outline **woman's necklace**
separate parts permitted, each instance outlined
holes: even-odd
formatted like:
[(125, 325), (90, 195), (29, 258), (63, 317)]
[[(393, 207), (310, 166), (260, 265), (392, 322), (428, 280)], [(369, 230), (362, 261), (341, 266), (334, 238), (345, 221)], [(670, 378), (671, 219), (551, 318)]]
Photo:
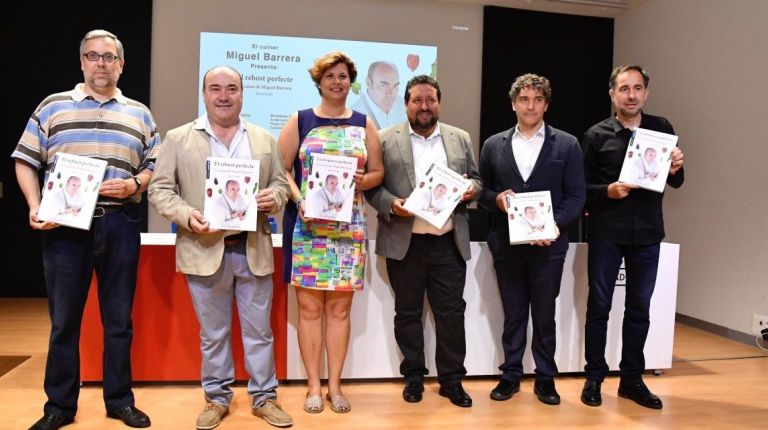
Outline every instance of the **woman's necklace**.
[(349, 118), (345, 115), (347, 110), (346, 107), (343, 111), (340, 116), (336, 116), (334, 117), (324, 112), (321, 107), (318, 112), (325, 116), (323, 118), (328, 120), (332, 123), (333, 127), (338, 127), (342, 125)]

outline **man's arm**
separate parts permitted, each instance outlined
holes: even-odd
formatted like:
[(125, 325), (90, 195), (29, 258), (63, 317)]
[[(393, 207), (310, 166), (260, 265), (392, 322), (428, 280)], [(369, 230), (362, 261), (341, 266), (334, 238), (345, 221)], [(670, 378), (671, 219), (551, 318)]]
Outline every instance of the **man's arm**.
[(155, 165), (155, 169), (150, 181), (148, 191), (148, 197), (150, 202), (160, 214), (180, 227), (193, 231), (190, 222), (191, 213), (196, 210), (200, 216), (195, 219), (202, 219), (202, 214), (195, 208), (190, 205), (180, 196), (176, 176), (178, 157), (178, 152), (183, 145), (181, 140), (186, 133), (173, 130), (166, 135), (166, 142), (160, 148)]
[(558, 228), (568, 225), (579, 217), (586, 201), (586, 193), (583, 157), (578, 142), (574, 139), (567, 149), (563, 171), (563, 178), (562, 199), (559, 205), (555, 209), (554, 218)]
[(16, 177), (22, 192), (25, 198), (29, 208), (29, 224), (34, 229), (45, 230), (54, 228), (58, 226), (56, 223), (39, 220), (37, 214), (41, 200), (41, 194), (38, 176), (35, 168), (31, 165), (17, 158), (15, 164)]

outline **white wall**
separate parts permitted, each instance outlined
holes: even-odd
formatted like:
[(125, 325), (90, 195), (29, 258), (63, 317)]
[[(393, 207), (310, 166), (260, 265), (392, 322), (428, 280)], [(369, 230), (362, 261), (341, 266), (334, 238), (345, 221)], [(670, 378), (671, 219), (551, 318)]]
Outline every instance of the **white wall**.
[(667, 240), (681, 244), (679, 286), (677, 306), (679, 313), (745, 333), (750, 333), (752, 313), (768, 314), (768, 243), (765, 229), (768, 201), (764, 187), (768, 180), (768, 143), (763, 128), (768, 122), (766, 111), (768, 91), (763, 84), (768, 76), (768, 25), (768, 2), (757, 0), (650, 0), (615, 18), (614, 63), (640, 63), (651, 73), (650, 96), (646, 111), (669, 118), (680, 137), (680, 144), (686, 156), (686, 181), (681, 189), (668, 191), (665, 197)]

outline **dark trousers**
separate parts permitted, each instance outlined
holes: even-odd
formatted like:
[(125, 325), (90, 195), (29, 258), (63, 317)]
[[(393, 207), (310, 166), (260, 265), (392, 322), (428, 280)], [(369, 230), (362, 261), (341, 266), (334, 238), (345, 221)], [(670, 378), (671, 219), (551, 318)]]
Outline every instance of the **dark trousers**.
[(74, 418), (79, 394), (80, 372), (79, 342), (82, 317), (94, 268), (98, 281), (98, 296), (104, 335), (103, 370), (103, 394), (107, 410), (134, 405), (131, 374), (130, 355), (133, 334), (131, 312), (135, 289), (140, 241), (138, 207), (132, 206), (93, 219), (90, 231), (64, 227), (59, 227), (43, 233), (43, 259), (51, 324), (51, 328), (44, 386), (48, 399), (44, 408), (45, 413)]
[(526, 345), (526, 338), (529, 316), (529, 307), (533, 326), (533, 332), (531, 348), (536, 367), (535, 371), (537, 380), (552, 380), (558, 371), (554, 356), (556, 347), (555, 300), (559, 294), (563, 268), (564, 258), (548, 260), (534, 257), (536, 253), (522, 251), (516, 258), (507, 260), (495, 260), (494, 264), (505, 317), (502, 338), (505, 360), (498, 368), (503, 372), (502, 378), (514, 382), (519, 381), (523, 375), (522, 361)]
[(428, 372), (425, 362), (424, 349), (424, 339), (422, 317), (425, 291), (434, 316), (436, 332), (436, 354), (435, 358), (439, 383), (444, 387), (459, 383), (466, 374), (464, 363), (466, 352), (464, 317), (466, 304), (463, 298), (466, 273), (466, 264), (455, 245), (453, 232), (441, 236), (413, 234), (407, 254), (402, 260), (386, 259), (387, 271), (395, 296), (395, 309), (394, 328), (396, 340), (403, 357), (399, 371), (408, 380), (421, 380)]
[(605, 359), (607, 324), (611, 307), (614, 289), (622, 258), (625, 262), (626, 278), (626, 293), (622, 332), (622, 356), (620, 364), (621, 383), (628, 384), (640, 382), (645, 368), (644, 349), (649, 327), (649, 311), (651, 299), (656, 282), (660, 245), (617, 245), (598, 239), (589, 239), (588, 266), (589, 290), (585, 330), (585, 353), (586, 361), (585, 370), (587, 378), (602, 381), (608, 373), (609, 369)]

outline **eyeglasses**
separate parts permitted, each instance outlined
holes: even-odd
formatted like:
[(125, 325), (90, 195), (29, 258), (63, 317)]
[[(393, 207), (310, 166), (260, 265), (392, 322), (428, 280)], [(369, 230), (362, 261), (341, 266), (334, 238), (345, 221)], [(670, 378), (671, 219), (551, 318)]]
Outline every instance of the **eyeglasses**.
[(100, 54), (94, 51), (90, 51), (82, 55), (87, 59), (92, 62), (96, 62), (100, 59), (103, 59), (107, 63), (112, 63), (120, 57), (108, 52), (103, 54)]

